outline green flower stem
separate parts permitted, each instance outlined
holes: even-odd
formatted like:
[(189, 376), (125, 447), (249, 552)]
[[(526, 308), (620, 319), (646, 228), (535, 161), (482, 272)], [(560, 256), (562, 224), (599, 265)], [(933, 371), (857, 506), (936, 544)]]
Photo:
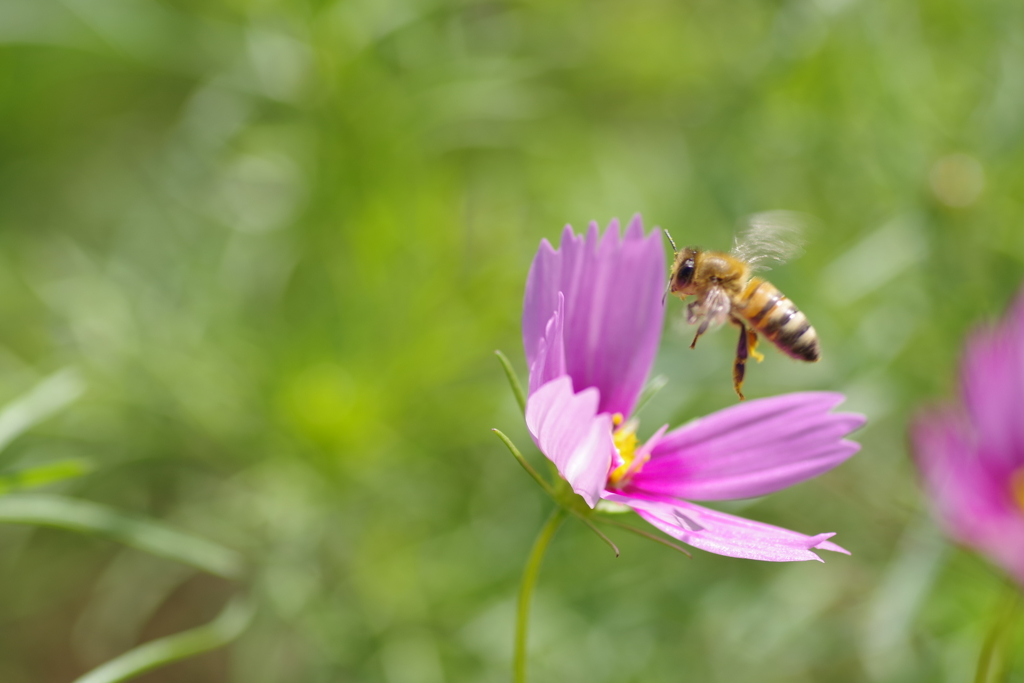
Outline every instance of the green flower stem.
[(552, 538), (567, 516), (566, 510), (561, 507), (556, 507), (536, 538), (523, 572), (518, 602), (514, 657), (514, 683), (525, 683), (526, 679), (528, 620), (531, 600), (545, 552)]
[(1005, 665), (1003, 649), (1006, 641), (1017, 619), (1020, 600), (1019, 588), (1011, 581), (1007, 581), (1007, 586), (1001, 599), (995, 617), (981, 649), (974, 679), (974, 683), (996, 683), (1005, 679)]

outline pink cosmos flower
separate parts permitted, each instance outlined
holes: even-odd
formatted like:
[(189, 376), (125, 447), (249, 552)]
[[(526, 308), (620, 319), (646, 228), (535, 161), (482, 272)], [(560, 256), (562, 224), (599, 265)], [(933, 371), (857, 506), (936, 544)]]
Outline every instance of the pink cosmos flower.
[(1006, 317), (996, 325), (979, 328), (968, 339), (961, 365), (961, 401), (956, 405), (946, 405), (924, 413), (912, 424), (911, 433), (917, 463), (936, 514), (948, 534), (960, 542), (975, 549), (1003, 568), (1019, 583), (1024, 585), (1024, 401), (1024, 294), (1023, 290)]
[(832, 532), (810, 536), (698, 506), (686, 499), (710, 501), (746, 498), (768, 494), (828, 471), (854, 454), (860, 445), (842, 438), (865, 422), (862, 415), (828, 412), (845, 398), (840, 394), (820, 392), (795, 393), (741, 403), (668, 432), (665, 425), (643, 444), (636, 437), (637, 421), (631, 417), (656, 355), (664, 316), (665, 258), (659, 233), (645, 236), (640, 217), (635, 216), (621, 239), (617, 220), (612, 222), (602, 238), (594, 222), (584, 238), (565, 228), (559, 250), (543, 239), (531, 267), (524, 302), (523, 337), (530, 373), (526, 415), (527, 426), (539, 448), (591, 509), (601, 500), (626, 505), (664, 533), (690, 545), (721, 555), (771, 561), (820, 560), (812, 549), (849, 553), (829, 540)]

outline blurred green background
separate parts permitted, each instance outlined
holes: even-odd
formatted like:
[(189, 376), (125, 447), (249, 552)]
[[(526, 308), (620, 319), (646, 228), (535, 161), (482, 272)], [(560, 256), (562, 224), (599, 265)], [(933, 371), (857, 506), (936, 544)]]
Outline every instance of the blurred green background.
[[(639, 212), (683, 242), (724, 249), (742, 216), (770, 208), (812, 213), (805, 256), (769, 275), (808, 315), (821, 335), (824, 361), (804, 367), (773, 351), (748, 371), (748, 397), (819, 387), (848, 393), (847, 407), (868, 414), (861, 455), (828, 475), (765, 499), (725, 507), (808, 534), (834, 530), (852, 557), (825, 554), (826, 563), (764, 564), (695, 552), (693, 560), (619, 532), (620, 559), (577, 522), (565, 525), (545, 561), (532, 622), (532, 669), (535, 681), (638, 682), (969, 681), (1004, 581), (984, 561), (948, 545), (930, 522), (908, 456), (904, 423), (920, 405), (953, 395), (958, 348), (968, 327), (998, 314), (1017, 288), (1024, 263), (1024, 4), (1011, 0), (520, 0), (0, 0), (0, 400), (13, 401), (62, 368), (57, 394), (36, 395), (37, 422), (0, 452), (0, 484), (9, 499), (50, 471), (52, 482), (30, 491), (94, 501), (222, 544), (243, 554), (252, 572), (242, 581), (218, 578), (86, 532), (0, 524), (0, 681), (66, 682), (138, 644), (210, 621), (231, 596), (250, 591), (258, 610), (250, 628), (230, 646), (146, 674), (141, 681), (359, 681), (397, 683), (508, 681), (515, 593), (522, 564), (550, 504), (488, 430), (500, 426), (525, 448), (530, 442), (492, 350), (505, 349), (525, 376), (518, 323), (526, 272), (540, 238)], [(679, 301), (672, 300), (656, 370), (671, 381), (643, 412), (642, 435), (734, 403), (729, 376), (733, 334), (710, 335), (692, 352)]]

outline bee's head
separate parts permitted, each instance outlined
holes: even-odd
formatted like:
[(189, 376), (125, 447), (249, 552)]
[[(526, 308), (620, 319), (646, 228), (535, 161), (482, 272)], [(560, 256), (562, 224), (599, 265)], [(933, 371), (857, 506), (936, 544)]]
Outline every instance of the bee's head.
[(671, 273), (669, 286), (671, 291), (675, 294), (685, 296), (691, 293), (689, 290), (693, 282), (695, 267), (695, 262), (699, 253), (699, 249), (694, 247), (687, 247), (676, 253), (675, 258)]

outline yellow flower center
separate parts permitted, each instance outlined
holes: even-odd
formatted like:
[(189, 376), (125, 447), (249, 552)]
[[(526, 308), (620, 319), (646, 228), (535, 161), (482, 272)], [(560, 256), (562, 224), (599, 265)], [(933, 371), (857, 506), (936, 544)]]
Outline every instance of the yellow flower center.
[(638, 420), (630, 420), (625, 422), (621, 413), (615, 413), (612, 418), (614, 428), (613, 439), (614, 445), (623, 461), (621, 465), (614, 470), (609, 477), (609, 484), (616, 485), (633, 474), (639, 471), (643, 464), (642, 462), (634, 464), (639, 441), (636, 435)]
[(1020, 510), (1024, 511), (1024, 467), (1016, 469), (1011, 475), (1010, 482), (1011, 493)]

